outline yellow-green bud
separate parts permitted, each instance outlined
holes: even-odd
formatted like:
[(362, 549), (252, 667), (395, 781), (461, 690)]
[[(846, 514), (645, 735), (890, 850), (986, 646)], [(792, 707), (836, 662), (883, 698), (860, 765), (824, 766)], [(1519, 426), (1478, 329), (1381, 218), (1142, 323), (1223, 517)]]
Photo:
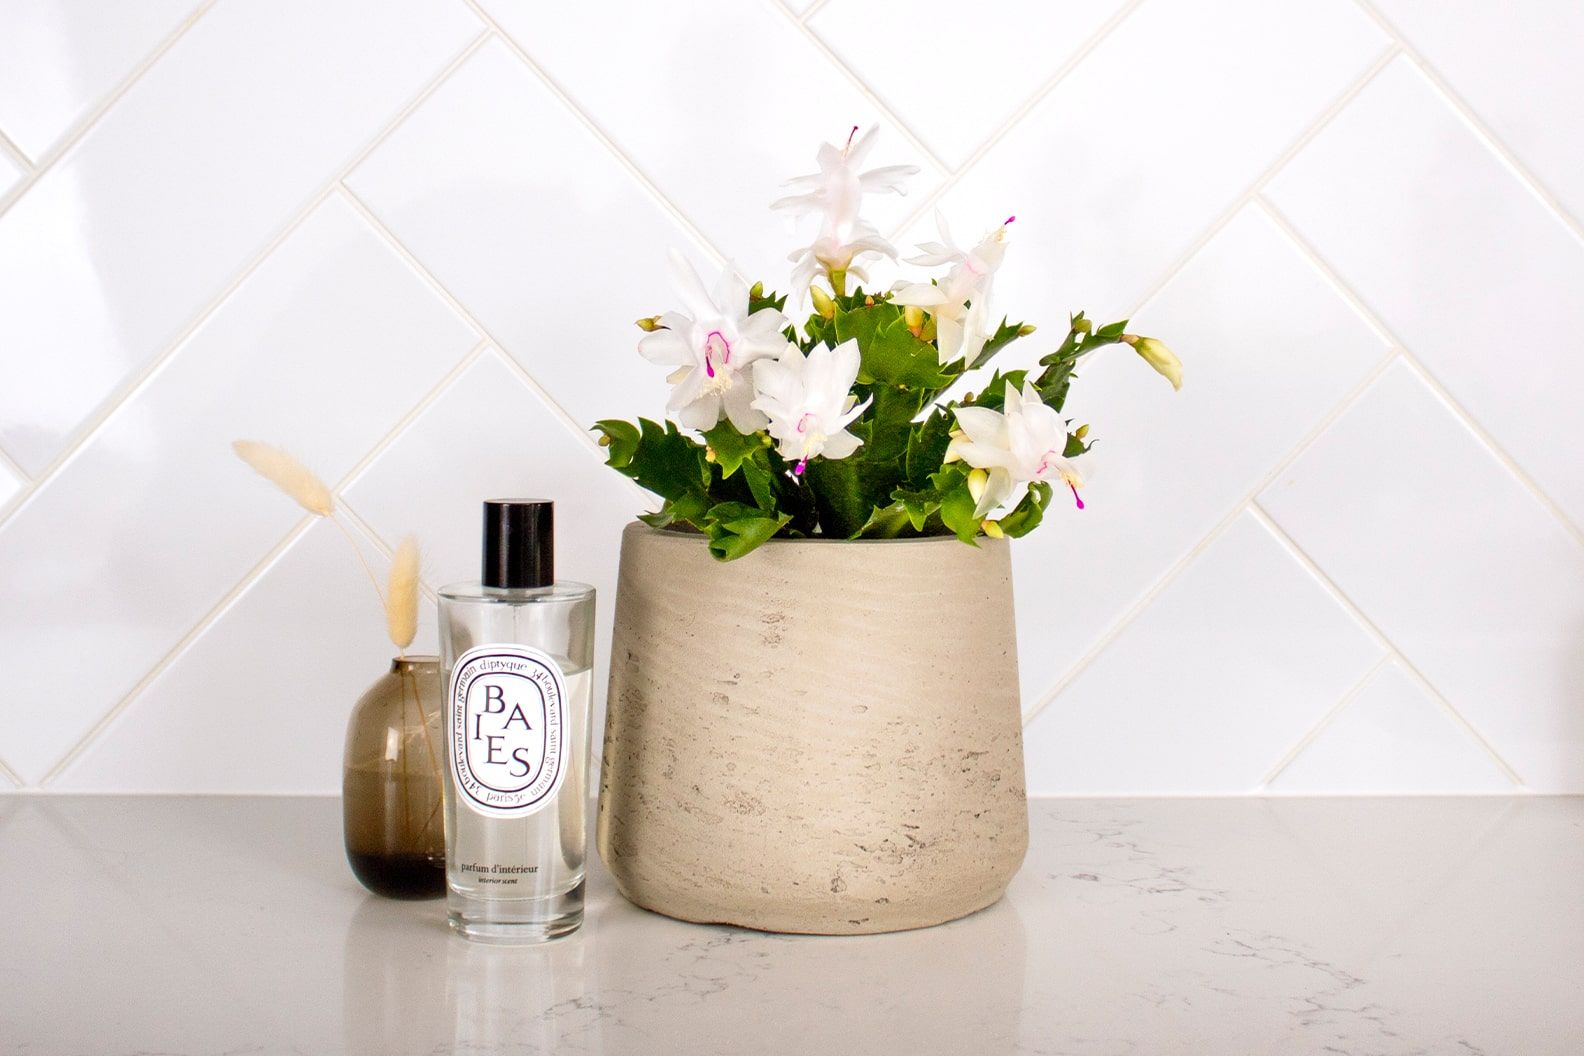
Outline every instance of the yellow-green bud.
[(706, 462), (713, 464), (717, 462), (717, 455), (712, 446), (706, 446), (705, 455)]
[(660, 320), (660, 316), (655, 316), (647, 317), (636, 320), (637, 327), (646, 332), (653, 332), (661, 328)]
[(906, 327), (916, 337), (921, 333), (924, 324), (925, 314), (921, 307), (914, 305), (904, 306), (904, 318)]
[(1093, 328), (1092, 322), (1086, 318), (1075, 320), (1072, 324), (1072, 329), (1080, 333), (1087, 334), (1091, 333)]
[(611, 437), (607, 434), (602, 433), (599, 437), (597, 441), (598, 446), (603, 448), (611, 445)]
[(974, 469), (967, 475), (967, 487), (975, 503), (979, 502), (983, 496), (988, 482), (988, 472), (983, 469)]
[(762, 281), (756, 281), (750, 289), (750, 299), (759, 299), (763, 297), (764, 293), (764, 286)]
[(1017, 331), (1018, 336), (1023, 337), (1029, 336), (1036, 332), (1037, 328), (1034, 324), (1021, 324)]
[(832, 298), (819, 288), (810, 286), (810, 294), (815, 310), (819, 316), (828, 320), (833, 318), (836, 310), (836, 306)]
[(1155, 370), (1169, 381), (1175, 390), (1180, 390), (1182, 378), (1182, 366), (1179, 360), (1163, 342), (1153, 338), (1134, 335), (1123, 335), (1122, 340), (1131, 345), (1138, 354)]
[(1073, 435), (1081, 441), (1088, 435), (1090, 428), (1089, 424), (1086, 423), (1079, 426), (1075, 431)]
[(1001, 527), (997, 521), (987, 519), (982, 522), (981, 527), (985, 535), (994, 539), (999, 539), (1004, 538), (1004, 533)]

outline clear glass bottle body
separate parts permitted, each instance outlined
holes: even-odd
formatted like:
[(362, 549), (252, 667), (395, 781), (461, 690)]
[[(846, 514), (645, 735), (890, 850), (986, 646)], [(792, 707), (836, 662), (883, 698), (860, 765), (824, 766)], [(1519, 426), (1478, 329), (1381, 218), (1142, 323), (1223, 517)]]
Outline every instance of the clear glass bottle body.
[[(582, 583), (559, 582), (544, 588), (496, 588), (462, 583), (439, 591), (440, 638), (446, 713), (445, 817), (448, 918), (453, 929), (475, 942), (530, 943), (556, 938), (579, 927), (583, 914), (594, 621), (594, 589)], [(566, 719), (559, 732), (559, 764), (565, 770), (555, 791), (528, 808), (491, 811), (458, 785), (459, 758), (468, 759), (466, 739), (477, 740), (477, 714), (467, 715), (455, 677), (458, 660), (492, 645), (507, 653), (519, 646), (548, 658), (560, 670)]]

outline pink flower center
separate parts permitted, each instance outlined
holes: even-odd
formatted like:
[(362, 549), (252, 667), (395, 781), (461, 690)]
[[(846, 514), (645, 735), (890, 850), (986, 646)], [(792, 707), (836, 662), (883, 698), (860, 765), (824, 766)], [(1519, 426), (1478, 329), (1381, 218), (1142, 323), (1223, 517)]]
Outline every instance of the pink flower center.
[(723, 366), (728, 366), (730, 362), (730, 345), (719, 330), (709, 332), (705, 342), (705, 366), (707, 376), (712, 379), (716, 376), (715, 364), (717, 360)]

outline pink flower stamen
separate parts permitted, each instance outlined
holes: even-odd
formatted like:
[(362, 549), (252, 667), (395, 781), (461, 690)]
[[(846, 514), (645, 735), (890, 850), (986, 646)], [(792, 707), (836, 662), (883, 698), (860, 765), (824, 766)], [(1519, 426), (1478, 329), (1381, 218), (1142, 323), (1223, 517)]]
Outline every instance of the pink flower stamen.
[(730, 345), (719, 330), (710, 332), (706, 339), (705, 346), (705, 364), (707, 376), (712, 379), (716, 376), (713, 360), (718, 355), (723, 366), (730, 364)]
[(1009, 225), (1016, 221), (1016, 215), (1009, 216), (1004, 222), (1003, 226)]
[(1076, 486), (1068, 481), (1068, 485), (1074, 497), (1077, 509), (1082, 510), (1086, 507), (1080, 496)]
[(807, 457), (799, 460), (794, 467), (793, 471), (796, 476), (800, 476), (804, 474), (808, 461)]
[(853, 125), (843, 149), (844, 156), (850, 149), (853, 139), (859, 129), (859, 125)]

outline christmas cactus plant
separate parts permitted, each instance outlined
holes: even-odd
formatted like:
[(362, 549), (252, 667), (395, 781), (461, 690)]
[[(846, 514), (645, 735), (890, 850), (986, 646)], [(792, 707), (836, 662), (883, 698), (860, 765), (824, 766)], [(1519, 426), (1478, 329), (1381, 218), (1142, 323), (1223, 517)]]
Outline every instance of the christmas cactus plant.
[[(940, 241), (923, 244), (909, 261), (936, 274), (881, 291), (864, 291), (863, 261), (897, 254), (859, 210), (866, 193), (902, 193), (913, 166), (858, 170), (875, 142), (873, 129), (840, 147), (825, 143), (818, 152), (819, 172), (790, 181), (791, 194), (772, 207), (821, 219), (816, 241), (796, 253), (789, 296), (746, 284), (729, 265), (709, 290), (682, 256), (672, 253), (670, 273), (682, 308), (641, 320), (640, 355), (671, 370), (668, 421), (601, 421), (596, 425), (610, 465), (664, 500), (659, 510), (642, 518), (653, 526), (697, 530), (720, 559), (740, 558), (775, 536), (877, 539), (953, 534), (971, 545), (979, 535), (1019, 537), (1033, 529), (1059, 493), (1081, 508), (1079, 459), (1089, 448), (1088, 426), (1063, 417), (1063, 409), (1080, 360), (1098, 348), (1124, 342), (1178, 388), (1181, 364), (1161, 342), (1126, 332), (1126, 321), (1096, 326), (1080, 312), (1070, 318), (1066, 337), (1031, 369), (995, 370), (973, 394), (948, 395), (965, 372), (984, 367), (1009, 344), (1034, 333), (1033, 326), (991, 316), (991, 288), (1007, 246), (1008, 218), (972, 246), (959, 246), (939, 216)], [(800, 328), (785, 315), (788, 298), (813, 307)]]

